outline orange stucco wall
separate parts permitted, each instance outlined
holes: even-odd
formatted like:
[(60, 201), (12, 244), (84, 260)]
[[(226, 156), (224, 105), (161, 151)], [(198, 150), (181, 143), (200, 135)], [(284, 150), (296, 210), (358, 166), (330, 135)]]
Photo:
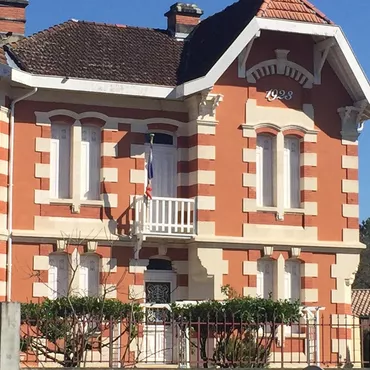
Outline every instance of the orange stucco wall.
[(83, 206), (80, 214), (73, 214), (68, 205), (35, 205), (34, 200), (34, 189), (42, 189), (42, 180), (35, 178), (35, 163), (42, 163), (40, 153), (35, 152), (35, 145), (36, 137), (42, 137), (43, 126), (36, 126), (35, 111), (47, 112), (57, 109), (67, 109), (79, 113), (90, 111), (100, 112), (111, 117), (134, 118), (141, 119), (157, 117), (170, 118), (185, 122), (187, 121), (187, 114), (176, 112), (155, 111), (134, 109), (125, 109), (80, 105), (37, 102), (22, 102), (17, 106), (16, 115), (14, 174), (14, 229), (27, 230), (34, 230), (34, 215), (49, 216), (107, 219), (112, 217), (118, 220), (118, 228), (127, 232), (129, 227), (129, 222), (132, 217), (132, 211), (129, 207), (130, 195), (143, 193), (143, 189), (138, 189), (138, 185), (130, 184), (130, 169), (143, 169), (143, 160), (130, 158), (130, 147), (131, 143), (144, 144), (144, 135), (131, 132), (130, 125), (120, 124), (117, 132), (104, 132), (104, 141), (117, 143), (118, 149), (118, 157), (111, 159), (111, 163), (104, 164), (105, 167), (113, 166), (118, 168), (119, 183), (111, 183), (106, 191), (118, 194), (118, 208), (105, 209)]
[[(318, 161), (317, 169), (318, 189), (316, 196), (318, 207), (318, 213), (314, 226), (318, 226), (318, 238), (322, 241), (342, 241), (342, 229), (346, 227), (346, 219), (342, 217), (342, 204), (346, 203), (346, 196), (341, 189), (341, 181), (346, 178), (346, 171), (341, 166), (341, 156), (345, 154), (346, 148), (340, 141), (341, 120), (337, 110), (341, 107), (353, 104), (348, 94), (327, 62), (323, 68), (321, 85), (316, 85), (311, 89), (305, 89), (293, 79), (283, 76), (269, 76), (261, 78), (254, 86), (249, 85), (246, 79), (238, 78), (238, 64), (237, 59), (220, 78), (212, 91), (223, 95), (223, 101), (217, 110), (216, 159), (215, 167), (217, 179), (215, 187), (216, 205), (215, 218), (217, 235), (242, 236), (242, 223), (255, 223), (303, 226), (305, 221), (301, 214), (286, 215), (284, 222), (276, 221), (273, 215), (261, 213), (242, 214), (241, 200), (246, 196), (246, 189), (242, 187), (242, 175), (246, 171), (246, 164), (242, 162), (242, 148), (246, 146), (241, 131), (241, 126), (248, 118), (245, 105), (248, 98), (257, 99), (257, 106), (271, 106), (301, 109), (304, 103), (313, 104), (315, 115), (315, 129), (319, 131), (316, 148)], [(290, 49), (288, 59), (297, 63), (311, 71), (313, 70), (313, 41), (307, 36), (279, 33), (263, 32), (254, 44), (247, 63), (247, 69), (264, 60), (276, 58), (274, 49)], [(266, 91), (272, 88), (290, 90), (294, 91), (294, 98), (289, 102), (282, 101), (266, 102)]]
[[(48, 280), (48, 271), (40, 271), (34, 270), (34, 256), (47, 256), (56, 249), (52, 244), (22, 244), (18, 243), (13, 245), (12, 300), (18, 302), (37, 302), (43, 299), (33, 297), (33, 283), (39, 282), (47, 284)], [(144, 277), (143, 273), (133, 273), (129, 271), (129, 266), (130, 260), (134, 258), (133, 252), (133, 248), (127, 247), (106, 245), (97, 247), (96, 254), (101, 257), (115, 259), (117, 264), (117, 271), (113, 273), (101, 273), (101, 284), (111, 284), (116, 285), (117, 299), (127, 302), (133, 299), (129, 295), (129, 289), (130, 285), (144, 285)], [(173, 261), (188, 261), (188, 252), (187, 248), (169, 248), (166, 255)], [(158, 249), (154, 247), (142, 248), (141, 259), (147, 259), (158, 254)], [(188, 274), (177, 274), (177, 287), (188, 287)], [(77, 247), (80, 254), (84, 252), (84, 247), (80, 245), (72, 245), (67, 248), (67, 253), (72, 254)]]

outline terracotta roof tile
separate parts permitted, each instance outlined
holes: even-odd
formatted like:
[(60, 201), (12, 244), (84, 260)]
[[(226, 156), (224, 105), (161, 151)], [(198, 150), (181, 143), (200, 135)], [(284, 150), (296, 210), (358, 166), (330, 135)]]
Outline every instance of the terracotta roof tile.
[(359, 317), (360, 316), (370, 316), (370, 290), (368, 289), (355, 289), (353, 290), (352, 291), (352, 310), (354, 315)]
[(324, 14), (314, 7), (311, 3), (306, 0), (264, 0), (264, 1), (259, 10), (257, 16), (261, 17), (283, 19), (298, 21), (308, 22), (312, 23), (333, 24)]

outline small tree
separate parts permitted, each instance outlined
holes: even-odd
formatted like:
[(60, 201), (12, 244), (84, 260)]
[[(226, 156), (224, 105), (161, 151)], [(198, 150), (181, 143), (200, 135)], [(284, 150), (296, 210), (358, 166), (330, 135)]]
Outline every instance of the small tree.
[[(138, 334), (138, 325), (142, 322), (144, 314), (142, 309), (138, 302), (128, 297), (129, 303), (124, 303), (116, 299), (109, 299), (110, 294), (118, 290), (126, 275), (116, 276), (114, 286), (108, 284), (111, 272), (106, 272), (100, 281), (101, 291), (98, 296), (88, 297), (82, 295), (78, 288), (73, 288), (81, 266), (76, 254), (79, 248), (88, 242), (77, 233), (74, 235), (63, 234), (64, 243), (66, 250), (70, 246), (75, 249), (68, 259), (69, 263), (69, 272), (68, 290), (64, 292), (66, 296), (53, 300), (47, 299), (41, 303), (26, 303), (21, 305), (21, 351), (30, 356), (35, 356), (38, 362), (52, 362), (67, 368), (79, 367), (88, 361), (87, 355), (88, 351), (96, 351), (111, 346), (121, 338), (125, 340), (127, 344), (121, 357), (125, 358), (129, 351), (130, 345), (136, 338)], [(111, 241), (109, 246), (113, 247), (114, 241)]]
[[(225, 301), (209, 301), (181, 306), (174, 305), (172, 310), (183, 332), (190, 326), (190, 330), (197, 333), (200, 342), (196, 344), (192, 343), (200, 353), (204, 367), (213, 366), (226, 367), (242, 367), (246, 368), (266, 366), (273, 341), (276, 337), (277, 328), (282, 325), (296, 322), (300, 319), (299, 302), (292, 303), (288, 301), (275, 301), (267, 299), (237, 296), (230, 287), (224, 287), (223, 291), (229, 296)], [(215, 338), (216, 344), (212, 354), (207, 353), (207, 339)]]
[[(128, 351), (130, 344), (137, 336), (137, 325), (143, 318), (143, 313), (140, 305), (133, 303), (123, 303), (117, 300), (91, 297), (66, 297), (53, 300), (46, 299), (42, 304), (29, 303), (21, 305), (21, 351), (32, 355), (43, 356), (47, 362), (54, 362), (65, 368), (81, 367), (86, 361), (87, 351), (110, 346), (121, 337), (127, 338), (126, 352)], [(121, 333), (113, 337), (113, 329), (121, 324)], [(105, 344), (101, 337), (108, 332), (108, 340)]]

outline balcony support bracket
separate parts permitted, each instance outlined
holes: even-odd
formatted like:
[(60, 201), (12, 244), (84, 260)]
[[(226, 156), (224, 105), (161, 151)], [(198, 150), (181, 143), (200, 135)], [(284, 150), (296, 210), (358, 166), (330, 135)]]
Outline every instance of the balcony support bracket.
[(136, 238), (136, 241), (134, 249), (134, 259), (137, 260), (139, 259), (139, 255), (140, 251), (142, 248), (143, 243), (146, 239), (146, 236), (142, 234), (138, 234)]

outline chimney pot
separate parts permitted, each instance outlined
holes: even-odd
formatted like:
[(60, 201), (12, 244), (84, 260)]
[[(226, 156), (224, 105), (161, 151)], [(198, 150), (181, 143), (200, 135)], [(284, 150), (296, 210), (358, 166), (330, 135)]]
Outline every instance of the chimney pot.
[(169, 11), (165, 15), (168, 19), (168, 31), (178, 39), (185, 39), (191, 32), (200, 22), (200, 18), (204, 12), (195, 4), (191, 4), (187, 3), (177, 2), (171, 6)]
[[(26, 8), (28, 5), (28, 0), (0, 0), (0, 35), (9, 37), (14, 38), (20, 38), (24, 37), (25, 32), (26, 16)], [(9, 41), (13, 42), (14, 40)]]

